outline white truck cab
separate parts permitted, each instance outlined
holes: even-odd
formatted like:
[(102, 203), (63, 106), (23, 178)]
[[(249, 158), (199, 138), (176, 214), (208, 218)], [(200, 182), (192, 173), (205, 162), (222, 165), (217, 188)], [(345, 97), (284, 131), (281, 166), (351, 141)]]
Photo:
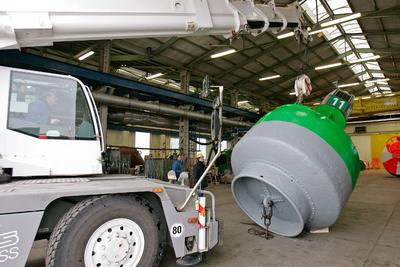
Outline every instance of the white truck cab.
[[(0, 177), (0, 203), (8, 203), (0, 206), (0, 265), (7, 267), (25, 266), (34, 239), (49, 239), (46, 258), (46, 267), (149, 266), (159, 266), (165, 246), (169, 243), (178, 259), (186, 264), (195, 264), (201, 260), (200, 253), (204, 253), (221, 243), (222, 223), (215, 218), (215, 199), (212, 193), (184, 186), (175, 185), (141, 176), (119, 175), (102, 175), (102, 154), (104, 147), (98, 113), (90, 91), (78, 79), (68, 76), (4, 67), (0, 67)], [(222, 118), (222, 103), (218, 107), (220, 119)], [(221, 132), (219, 128), (218, 143), (220, 148)], [(198, 208), (198, 203), (202, 204), (202, 212)], [(203, 196), (197, 197), (198, 191)]]
[(13, 177), (40, 176), (68, 176), (102, 174), (102, 161), (101, 154), (104, 150), (104, 145), (96, 107), (90, 92), (79, 80), (73, 77), (4, 67), (0, 67), (0, 108), (0, 140), (0, 165), (6, 173)]

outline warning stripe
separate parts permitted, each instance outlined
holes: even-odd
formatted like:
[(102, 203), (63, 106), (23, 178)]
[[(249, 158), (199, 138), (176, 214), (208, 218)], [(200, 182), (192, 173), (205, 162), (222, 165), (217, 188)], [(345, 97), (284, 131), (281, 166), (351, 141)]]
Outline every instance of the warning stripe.
[(205, 228), (206, 224), (205, 226), (206, 216), (206, 208), (202, 206), (199, 204), (198, 210), (199, 214), (199, 218), (198, 223), (200, 227), (201, 228)]

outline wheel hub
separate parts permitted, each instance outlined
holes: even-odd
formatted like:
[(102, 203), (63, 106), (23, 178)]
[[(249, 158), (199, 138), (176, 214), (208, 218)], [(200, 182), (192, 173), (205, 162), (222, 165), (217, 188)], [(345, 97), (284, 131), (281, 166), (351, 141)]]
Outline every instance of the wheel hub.
[(84, 258), (86, 267), (114, 266), (133, 267), (138, 265), (143, 254), (145, 241), (144, 240), (144, 235), (139, 225), (131, 220), (123, 218), (119, 218), (108, 221), (96, 229), (89, 239), (85, 249)]
[(130, 249), (130, 247), (129, 243), (126, 239), (122, 238), (116, 238), (111, 240), (111, 241), (108, 245), (105, 250), (105, 255), (108, 261), (116, 263), (119, 262), (127, 256)]

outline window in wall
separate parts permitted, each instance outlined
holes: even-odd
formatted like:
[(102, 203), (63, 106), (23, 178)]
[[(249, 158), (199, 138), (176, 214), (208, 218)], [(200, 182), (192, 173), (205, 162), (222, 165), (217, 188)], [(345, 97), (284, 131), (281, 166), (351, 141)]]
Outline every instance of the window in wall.
[(170, 138), (170, 149), (179, 149), (179, 138)]
[[(207, 147), (208, 146), (204, 145), (197, 144), (196, 149), (198, 152), (199, 153), (203, 154), (203, 155), (206, 159), (207, 155)], [(206, 143), (208, 141), (204, 138), (197, 138), (197, 141), (202, 143)]]
[(12, 130), (38, 138), (53, 139), (95, 139), (95, 135), (93, 123), (87, 101), (82, 88), (76, 80), (41, 74), (20, 72), (12, 72), (11, 77), (11, 84), (8, 115), (8, 128)]
[(145, 148), (150, 148), (150, 133), (142, 132), (136, 132), (135, 135), (135, 147), (141, 149), (138, 149), (138, 150), (143, 158), (148, 155), (150, 154), (150, 150)]

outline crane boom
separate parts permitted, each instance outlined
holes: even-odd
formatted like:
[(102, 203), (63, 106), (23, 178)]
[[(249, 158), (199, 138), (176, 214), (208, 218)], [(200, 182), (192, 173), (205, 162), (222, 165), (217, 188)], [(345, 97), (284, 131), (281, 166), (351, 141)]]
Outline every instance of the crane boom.
[(271, 27), (270, 23), (274, 21), (276, 29), (283, 30), (291, 22), (296, 23), (297, 19), (294, 5), (287, 7), (275, 7), (274, 3), (254, 5), (254, 0), (150, 0), (143, 1), (137, 0), (117, 0), (111, 1), (81, 0), (43, 0), (37, 1), (7, 0), (0, 6), (0, 49), (11, 49), (25, 47), (53, 45), (53, 42), (110, 39), (122, 39), (140, 37), (186, 36), (199, 35), (224, 35), (229, 36), (242, 30), (250, 31), (257, 34), (265, 31)]

